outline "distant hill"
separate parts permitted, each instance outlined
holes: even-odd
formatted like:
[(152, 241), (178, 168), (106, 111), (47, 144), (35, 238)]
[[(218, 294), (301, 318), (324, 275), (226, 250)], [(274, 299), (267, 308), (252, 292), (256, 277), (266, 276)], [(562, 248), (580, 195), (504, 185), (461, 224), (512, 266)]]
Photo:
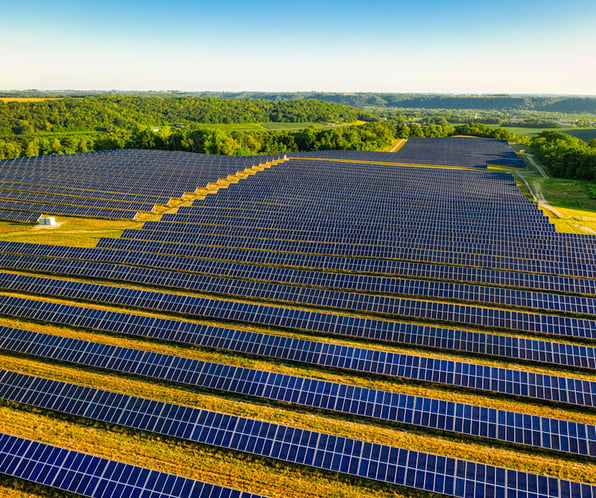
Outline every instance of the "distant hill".
[(554, 112), (573, 114), (596, 114), (596, 97), (558, 96), (522, 96), (501, 94), (497, 95), (456, 95), (434, 94), (368, 93), (284, 92), (191, 92), (169, 91), (164, 92), (118, 91), (102, 92), (69, 90), (65, 91), (47, 91), (30, 90), (22, 91), (0, 92), (0, 97), (89, 97), (101, 94), (113, 97), (141, 97), (182, 98), (195, 97), (225, 99), (246, 99), (278, 102), (314, 99), (329, 103), (345, 105), (362, 109), (367, 109), (372, 107), (383, 108), (421, 109), (436, 110), (442, 109), (458, 110), (462, 109), (509, 112), (529, 111)]
[(475, 96), (433, 95), (376, 93), (357, 93), (351, 94), (329, 93), (222, 93), (204, 92), (203, 95), (217, 96), (223, 98), (251, 98), (268, 99), (276, 101), (309, 98), (361, 108), (377, 107), (386, 108), (425, 109), (451, 109), (455, 110), (464, 109), (491, 110), (507, 112), (518, 111), (529, 111), (596, 114), (596, 98), (590, 97), (542, 97), (499, 95), (491, 96), (487, 95)]

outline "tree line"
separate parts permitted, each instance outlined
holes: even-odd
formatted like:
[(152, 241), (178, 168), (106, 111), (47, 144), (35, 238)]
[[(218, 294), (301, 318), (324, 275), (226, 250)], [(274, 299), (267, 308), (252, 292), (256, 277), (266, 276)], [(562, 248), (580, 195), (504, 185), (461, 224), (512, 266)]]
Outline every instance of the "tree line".
[(307, 151), (332, 149), (341, 150), (378, 150), (390, 145), (395, 138), (395, 127), (386, 121), (355, 126), (343, 126), (331, 128), (310, 128), (294, 131), (281, 130), (241, 131), (209, 128), (189, 129), (179, 129), (175, 128), (168, 132), (154, 132), (151, 128), (143, 127), (98, 135), (78, 135), (49, 137), (27, 136), (18, 136), (10, 138), (0, 138), (0, 159), (49, 154), (65, 154), (126, 148), (137, 148), (175, 150), (210, 154), (241, 155), (275, 154), (296, 151)]
[[(573, 114), (596, 114), (596, 98), (575, 96), (526, 96), (502, 94), (488, 95), (463, 95), (384, 93), (368, 92), (346, 93), (318, 92), (223, 92), (205, 91), (201, 92), (185, 91), (126, 91), (115, 90), (102, 93), (106, 97), (133, 97), (174, 99), (203, 97), (232, 100), (263, 100), (276, 102), (314, 99), (320, 101), (351, 106), (361, 109), (380, 108), (392, 109), (447, 110), (468, 110), (510, 112), (526, 111)], [(54, 91), (24, 90), (22, 91), (2, 91), (0, 95), (8, 97), (80, 97), (93, 97), (98, 95), (97, 91), (84, 91), (76, 90)]]

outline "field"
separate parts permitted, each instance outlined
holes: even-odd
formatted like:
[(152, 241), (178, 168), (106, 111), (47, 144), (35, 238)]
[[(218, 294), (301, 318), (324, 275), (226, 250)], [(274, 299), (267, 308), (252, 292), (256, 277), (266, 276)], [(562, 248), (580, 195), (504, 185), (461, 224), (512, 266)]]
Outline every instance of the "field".
[(504, 127), (505, 129), (522, 136), (529, 136), (529, 137), (537, 135), (543, 131), (556, 131), (568, 134), (576, 137), (588, 142), (596, 138), (596, 128), (582, 128), (572, 127), (550, 128), (546, 129), (542, 128), (512, 127)]
[(12, 102), (37, 102), (47, 100), (61, 100), (61, 98), (46, 98), (26, 97), (0, 97), (0, 101), (5, 102), (3, 103)]
[(286, 131), (296, 131), (312, 127), (319, 129), (332, 128), (364, 124), (363, 120), (354, 122), (348, 123), (329, 123), (325, 124), (312, 122), (288, 123), (277, 123), (273, 122), (265, 123), (222, 124), (201, 124), (197, 127), (211, 129), (219, 129), (227, 131), (263, 131), (267, 130)]
[[(472, 338), (450, 346), (417, 341), (416, 334), (392, 340), (375, 335), (377, 331), (409, 329), (431, 333), (452, 329), (480, 338), (476, 341), (523, 340), (545, 345), (593, 346), (593, 276), (580, 276), (573, 265), (561, 275), (548, 264), (582, 259), (538, 217), (536, 208), (522, 197), (506, 172), (513, 172), (565, 217), (557, 221), (573, 232), (596, 230), (596, 201), (589, 198), (582, 183), (541, 178), (538, 174), (500, 167), (488, 169), (400, 167), (373, 154), (330, 159), (272, 158), (255, 168), (244, 158), (220, 158), (202, 166), (211, 176), (201, 178), (203, 187), (135, 220), (111, 220), (59, 215), (56, 228), (0, 222), (0, 326), (148, 353), (137, 363), (156, 361), (155, 369), (135, 370), (136, 360), (95, 363), (100, 353), (53, 357), (52, 348), (16, 351), (0, 336), (1, 369), (72, 384), (331, 435), (588, 484), (596, 484), (595, 458), (572, 445), (567, 452), (549, 448), (548, 435), (522, 437), (529, 424), (519, 429), (522, 439), (512, 440), (475, 433), (489, 409), (591, 425), (596, 423), (594, 406), (539, 395), (509, 393), (504, 375), (487, 389), (425, 376), (432, 366), (396, 374), (373, 371), (373, 353), (474, 365), (479, 369), (595, 381), (594, 369), (552, 358), (516, 356), (516, 347), (501, 353), (475, 349)], [(436, 485), (408, 481), (408, 487), (393, 484), (385, 474), (355, 475), (282, 457), (261, 456), (250, 449), (175, 437), (164, 423), (160, 431), (4, 399), (0, 401), (0, 432), (271, 497), (431, 497)], [(116, 179), (108, 166), (92, 170), (99, 192), (116, 192), (116, 188), (138, 188), (139, 168), (144, 167), (143, 196), (159, 186), (162, 196), (179, 188), (176, 178), (196, 173), (195, 155), (160, 151), (119, 151), (112, 153), (114, 164), (130, 164)], [(441, 428), (437, 420), (444, 414), (421, 404), (409, 420), (397, 409), (393, 417), (374, 416), (379, 397), (363, 411), (370, 398), (355, 396), (353, 405), (325, 405), (333, 394), (322, 387), (311, 396), (285, 398), (285, 392), (306, 392), (312, 380), (473, 406), (459, 429)], [(235, 367), (228, 373), (217, 371), (218, 384), (208, 384), (206, 373), (186, 376), (184, 381), (170, 375), (190, 367), (192, 360)], [(44, 496), (48, 488), (6, 477), (0, 479), (0, 496)], [(67, 157), (48, 159), (65, 178), (85, 161)], [(273, 385), (254, 394), (241, 369), (264, 373), (260, 383)], [(537, 287), (541, 275), (557, 276), (569, 283), (567, 290)], [(169, 360), (148, 354), (184, 357), (189, 362), (161, 369)], [(495, 243), (492, 226), (508, 234), (512, 242)], [(329, 353), (298, 356), (298, 352), (323, 345)], [(280, 342), (278, 348), (256, 349), (269, 336)], [(301, 389), (295, 385), (278, 374), (308, 379)], [(550, 329), (533, 328), (545, 315), (552, 317)], [(224, 343), (209, 337), (234, 331), (234, 339)], [(533, 240), (516, 230), (518, 225), (536, 230)], [(185, 327), (185, 339), (167, 338), (178, 327)], [(541, 256), (541, 237), (556, 256)], [(584, 300), (587, 311), (564, 307)], [(332, 363), (349, 353), (358, 361)], [(506, 215), (491, 220), (489, 206)], [(9, 314), (1, 306), (9, 300), (14, 303)], [(242, 333), (255, 334), (251, 340), (238, 338)], [(282, 347), (282, 341), (293, 341), (294, 347)], [(49, 279), (34, 284), (28, 277)], [(28, 244), (47, 244), (46, 250)], [(240, 345), (255, 344), (248, 352)], [(72, 342), (72, 351), (84, 344)]]

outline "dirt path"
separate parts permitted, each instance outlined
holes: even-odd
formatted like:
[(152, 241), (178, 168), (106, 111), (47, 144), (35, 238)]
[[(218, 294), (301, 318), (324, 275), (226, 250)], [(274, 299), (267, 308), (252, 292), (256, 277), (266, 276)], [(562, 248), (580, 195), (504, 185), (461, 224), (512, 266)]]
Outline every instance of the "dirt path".
[(531, 155), (526, 154), (525, 157), (528, 161), (538, 172), (544, 179), (548, 179), (549, 177), (548, 175), (542, 166), (537, 163)]
[[(558, 218), (563, 218), (563, 215), (555, 208), (548, 203), (545, 198), (540, 183), (535, 181), (531, 184), (526, 179), (523, 172), (518, 172), (516, 176), (522, 180), (532, 197), (538, 205), (541, 208), (548, 211)], [(549, 177), (541, 166), (535, 162), (533, 158), (527, 155), (525, 157), (528, 161), (544, 179), (548, 179)]]
[(397, 141), (396, 142), (388, 151), (389, 152), (397, 152), (405, 144), (407, 140), (405, 139), (401, 139)]

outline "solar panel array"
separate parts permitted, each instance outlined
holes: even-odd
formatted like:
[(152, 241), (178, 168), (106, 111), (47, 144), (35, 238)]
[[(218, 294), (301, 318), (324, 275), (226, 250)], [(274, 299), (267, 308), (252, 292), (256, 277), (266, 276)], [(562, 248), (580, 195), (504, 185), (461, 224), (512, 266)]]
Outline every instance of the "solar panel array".
[[(341, 316), (336, 314), (287, 309), (259, 304), (241, 303), (217, 299), (211, 299), (131, 289), (122, 290), (118, 287), (79, 283), (4, 273), (0, 273), (0, 288), (10, 290), (57, 297), (68, 297), (105, 304), (114, 304), (150, 310), (169, 311), (186, 315), (279, 327), (390, 342), (429, 346), (490, 354), (494, 356), (532, 358), (532, 351), (545, 351), (548, 346), (562, 354), (554, 363), (580, 366), (591, 363), (593, 355), (591, 348), (585, 349), (583, 354), (564, 355), (562, 346), (555, 347), (556, 343), (540, 341), (527, 341), (528, 347), (521, 348), (519, 342), (517, 348), (512, 348), (513, 338), (434, 326), (422, 326), (400, 322)], [(578, 333), (573, 335), (571, 327), (569, 335), (579, 337), (591, 337), (585, 329), (594, 322), (575, 319), (573, 325)], [(557, 327), (552, 321), (544, 321), (546, 333), (555, 334), (547, 327)], [(542, 357), (535, 360), (547, 362), (553, 358)]]
[(515, 153), (506, 141), (486, 138), (470, 137), (442, 137), (440, 138), (410, 138), (396, 153), (357, 151), (319, 151), (311, 153), (290, 153), (290, 157), (312, 157), (338, 159), (349, 161), (367, 161), (427, 165), (440, 165), (485, 168), (487, 163), (515, 167), (525, 167), (524, 163)]
[[(181, 209), (88, 248), (0, 241), (0, 314), (15, 325), (0, 327), (1, 354), (85, 369), (99, 369), (113, 377), (131, 375), (157, 387), (164, 382), (249, 403), (262, 402), (288, 412), (286, 425), (264, 414), (258, 420), (112, 392), (100, 386), (87, 387), (7, 369), (0, 371), (0, 399), (30, 409), (60, 413), (181, 439), (185, 445), (200, 444), (375, 481), (457, 496), (596, 496), (590, 469), (567, 480), (553, 467), (534, 475), (513, 459), (497, 465), (476, 451), (460, 459), (415, 447), (400, 448), (297, 426), (301, 410), (335, 414), (370, 428), (381, 422), (397, 433), (420, 432), (449, 440), (456, 450), (464, 437), (468, 447), (498, 443), (495, 452), (537, 451), (556, 461), (596, 470), (592, 460), (596, 455), (596, 347), (596, 246), (595, 237), (558, 233), (533, 203), (521, 195), (511, 175), (483, 168), (487, 162), (518, 165), (509, 146), (496, 140), (456, 139), (409, 142), (398, 154), (347, 151), (289, 154), (290, 158)], [(4, 190), (15, 198), (60, 195), (76, 199), (78, 190), (98, 201), (128, 202), (170, 197), (197, 181), (196, 160), (222, 178), (240, 164), (250, 166), (254, 158), (211, 158), (158, 151), (117, 151), (88, 155), (87, 161), (114, 175), (126, 157), (137, 174), (122, 178), (113, 198), (96, 172), (65, 185), (36, 186), (21, 164), (10, 164)], [(78, 170), (75, 159), (34, 161), (37, 174)], [(108, 336), (136, 339), (134, 348), (105, 344)], [(49, 334), (26, 329), (29, 322), (60, 327)], [(94, 332), (87, 341), (60, 331), (73, 328)], [(149, 344), (178, 347), (176, 354), (157, 353)], [(458, 166), (454, 168), (414, 168), (396, 163)], [(250, 368), (242, 359), (267, 359)], [(203, 351), (217, 353), (217, 360), (203, 359)], [(510, 397), (514, 408), (499, 408)]]
[[(0, 161), (0, 211), (8, 210), (42, 214), (135, 220), (138, 212), (153, 212), (156, 204), (168, 204), (171, 198), (180, 198), (187, 192), (193, 192), (209, 183), (246, 169), (268, 159), (249, 157), (218, 157), (180, 152), (137, 150), (119, 150), (83, 154), (28, 157)], [(13, 217), (9, 221), (33, 222), (33, 215)]]
[[(0, 347), (11, 350), (77, 364), (104, 368), (111, 371), (133, 373), (138, 375), (211, 389), (290, 403), (298, 405), (394, 422), (409, 424), (436, 429), (589, 456), (596, 456), (596, 426), (487, 408), (480, 408), (469, 405), (360, 387), (208, 362), (155, 353), (149, 354), (145, 351), (103, 345), (96, 343), (41, 334), (2, 327), (0, 331)], [(0, 374), (0, 397), (15, 402), (23, 402), (13, 391), (23, 381), (15, 380), (3, 386)], [(43, 386), (59, 385), (43, 380)], [(53, 399), (46, 386), (43, 392)], [(16, 374), (19, 380), (26, 377)]]

